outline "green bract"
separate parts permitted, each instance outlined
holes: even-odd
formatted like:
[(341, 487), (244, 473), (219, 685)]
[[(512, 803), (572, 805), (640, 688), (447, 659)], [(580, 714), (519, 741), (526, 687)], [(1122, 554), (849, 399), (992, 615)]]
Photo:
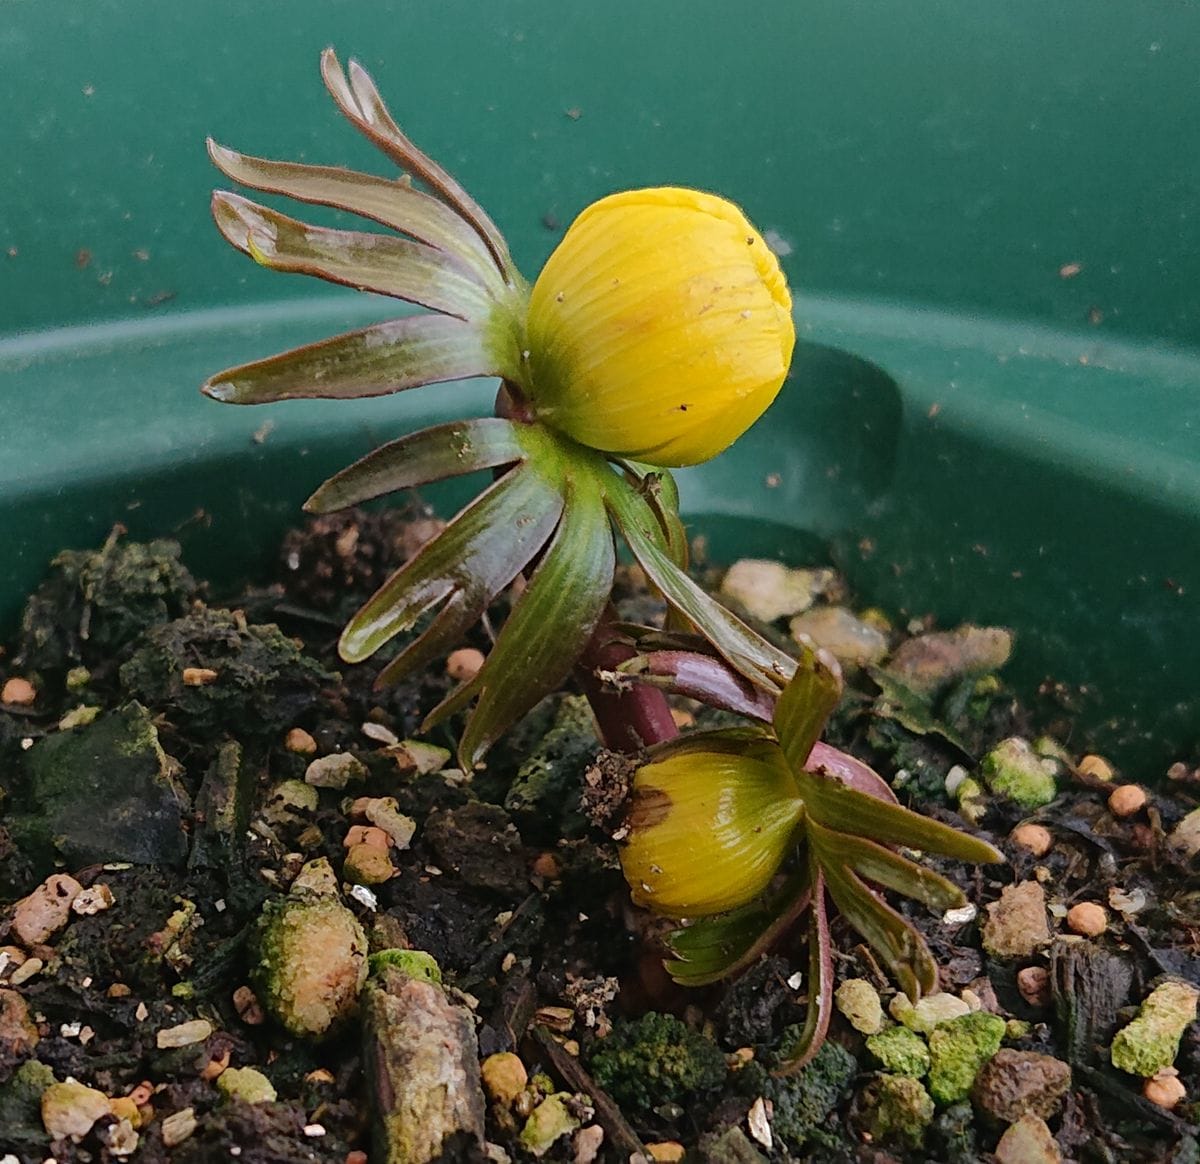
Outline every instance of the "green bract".
[(486, 214), (448, 173), (414, 147), (393, 121), (368, 74), (352, 60), (346, 72), (330, 49), (322, 57), (322, 76), (340, 111), (404, 172), (399, 181), (341, 169), (251, 158), (210, 142), (210, 155), (220, 170), (246, 187), (352, 212), (399, 234), (313, 227), (227, 191), (213, 194), (213, 215), (224, 238), (264, 267), (307, 274), (395, 298), (428, 309), (219, 373), (202, 387), (209, 396), (226, 403), (253, 404), (296, 398), (348, 398), (381, 395), (440, 381), (491, 375), (505, 381), (506, 416), (459, 421), (424, 430), (387, 444), (324, 484), (306, 504), (309, 512), (328, 513), (397, 491), (477, 471), (492, 471), (497, 478), (370, 599), (345, 628), (339, 648), (346, 661), (361, 662), (430, 613), (432, 622), (378, 677), (386, 684), (452, 650), (497, 595), (524, 571), (530, 576), (483, 669), (433, 711), (429, 725), (477, 700), (461, 740), (459, 762), (475, 766), (505, 729), (566, 678), (600, 625), (611, 592), (617, 530), (686, 629), (700, 632), (728, 665), (773, 693), (795, 667), (790, 657), (768, 645), (696, 586), (685, 574), (687, 550), (674, 484), (667, 471), (590, 449), (538, 421), (522, 395), (527, 285), (513, 265), (503, 238)]

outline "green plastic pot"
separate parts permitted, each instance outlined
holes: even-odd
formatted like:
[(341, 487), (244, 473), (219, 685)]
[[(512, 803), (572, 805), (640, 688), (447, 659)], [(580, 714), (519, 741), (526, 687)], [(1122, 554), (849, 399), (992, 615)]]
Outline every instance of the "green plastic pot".
[(205, 134), (255, 153), (387, 169), (332, 111), (315, 73), (325, 43), (365, 61), (417, 142), (451, 167), (497, 219), (531, 276), (579, 208), (614, 188), (668, 182), (715, 189), (739, 201), (785, 254), (802, 338), (790, 383), (771, 412), (730, 455), (680, 476), (687, 513), (715, 559), (750, 554), (836, 562), (864, 600), (900, 613), (1010, 625), (1019, 637), (1010, 678), (1027, 691), (1047, 679), (1084, 689), (1081, 737), (1148, 781), (1200, 736), (1200, 168), (1186, 125), (1200, 59), (1200, 8), (1100, 1), (1087, 7), (1021, 0), (987, 11), (953, 2), (763, 3), (742, 14), (717, 1), (567, 5), (541, 0), (412, 4), (162, 5), (144, 1), (10, 3), (0, 41), (4, 176), (0, 185), (0, 631), (6, 633), (57, 548), (97, 545), (117, 522), (133, 536), (178, 535), (193, 568), (223, 581), (262, 570), (311, 487), (353, 457), (413, 425), (489, 407), (491, 384), (451, 384), (385, 400), (233, 409), (201, 399), (195, 388), (213, 370), (388, 314), (388, 304), (261, 272), (225, 247), (208, 221)]

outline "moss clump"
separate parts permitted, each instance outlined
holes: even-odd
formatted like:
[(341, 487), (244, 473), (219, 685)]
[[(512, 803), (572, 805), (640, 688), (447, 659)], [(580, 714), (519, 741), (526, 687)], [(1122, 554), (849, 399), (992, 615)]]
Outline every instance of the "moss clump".
[(368, 961), (370, 974), (376, 974), (385, 966), (395, 967), (410, 978), (437, 984), (442, 984), (442, 973), (437, 961), (426, 951), (396, 948), (388, 948), (370, 954)]
[[(277, 737), (311, 707), (313, 697), (321, 687), (336, 681), (336, 677), (301, 652), (300, 645), (272, 624), (251, 625), (237, 612), (200, 608), (187, 616), (151, 629), (119, 673), (124, 689), (150, 708), (168, 712), (173, 722), (199, 736), (232, 734), (243, 740)], [(214, 673), (199, 684), (187, 680), (199, 670)]]
[(929, 1036), (931, 1063), (929, 1074), (929, 1092), (938, 1103), (944, 1105), (955, 1103), (967, 1097), (980, 1069), (998, 1050), (1006, 1030), (1005, 1020), (999, 1016), (980, 1011), (968, 1014), (943, 1023), (936, 1027)]
[(162, 540), (145, 543), (122, 543), (113, 538), (99, 551), (64, 551), (53, 560), (49, 576), (30, 597), (23, 613), (18, 650), (22, 666), (36, 672), (63, 672), (82, 663), (98, 670), (112, 665), (144, 630), (182, 616), (197, 594), (197, 584), (180, 561), (180, 548), (177, 542)]
[(1172, 980), (1160, 984), (1143, 1002), (1136, 1019), (1117, 1033), (1113, 1040), (1110, 1055), (1114, 1066), (1128, 1073), (1148, 1078), (1174, 1063), (1184, 1030), (1195, 1018), (1200, 991), (1187, 983)]
[(931, 1060), (929, 1048), (918, 1034), (904, 1026), (895, 1026), (867, 1038), (866, 1043), (868, 1050), (881, 1064), (886, 1071), (894, 1074), (918, 1078), (924, 1076), (930, 1068)]
[[(305, 887), (293, 889), (287, 897), (270, 900), (264, 907), (255, 935), (256, 959), (251, 973), (257, 995), (269, 1012), (288, 1032), (301, 1037), (322, 1038), (355, 1011), (358, 994), (367, 978), (367, 939), (355, 916), (333, 893)], [(329, 862), (322, 859), (307, 866), (313, 876), (301, 875), (303, 886), (320, 883)]]
[(988, 787), (995, 796), (1012, 802), (1024, 809), (1031, 810), (1049, 804), (1057, 794), (1055, 775), (1057, 764), (1038, 755), (1027, 741), (1020, 737), (1010, 737), (994, 747), (984, 758), (981, 764), (981, 773)]
[(864, 1130), (870, 1134), (873, 1141), (895, 1144), (914, 1149), (920, 1147), (935, 1113), (934, 1103), (924, 1086), (915, 1077), (899, 1075), (881, 1075), (871, 1083), (860, 1098), (860, 1104), (866, 1115)]
[(666, 1103), (681, 1103), (695, 1095), (718, 1087), (726, 1079), (725, 1057), (714, 1043), (673, 1016), (651, 1012), (634, 1021), (618, 1025), (611, 1035), (598, 1044), (590, 1057), (590, 1068), (597, 1083), (612, 1095), (619, 1104), (634, 1111), (644, 1112)]
[[(853, 1056), (837, 1042), (826, 1041), (811, 1062), (791, 1076), (775, 1077), (756, 1059), (736, 1074), (736, 1087), (740, 1094), (755, 1098), (761, 1096), (772, 1103), (771, 1129), (792, 1151), (799, 1152), (808, 1147), (817, 1147), (827, 1139), (830, 1115), (846, 1096), (859, 1066)], [(793, 1028), (784, 1033), (783, 1046), (790, 1044)]]

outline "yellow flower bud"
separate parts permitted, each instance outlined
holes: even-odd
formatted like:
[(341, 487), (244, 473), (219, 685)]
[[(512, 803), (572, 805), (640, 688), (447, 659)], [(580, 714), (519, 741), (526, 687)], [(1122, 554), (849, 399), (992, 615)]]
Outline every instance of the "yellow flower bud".
[(673, 917), (700, 917), (733, 909), (751, 900), (766, 887), (784, 859), (803, 809), (793, 778), (784, 763), (753, 760), (737, 754), (688, 751), (642, 766), (635, 776), (627, 824), (630, 836), (621, 853), (622, 868), (636, 903)]
[(574, 221), (533, 286), (528, 315), (529, 392), (538, 416), (584, 445), (667, 467), (704, 462), (730, 445), (757, 420), (777, 395), (788, 369), (795, 337), (790, 295), (776, 258), (736, 205), (716, 196), (687, 189), (668, 187), (622, 192), (593, 203)]

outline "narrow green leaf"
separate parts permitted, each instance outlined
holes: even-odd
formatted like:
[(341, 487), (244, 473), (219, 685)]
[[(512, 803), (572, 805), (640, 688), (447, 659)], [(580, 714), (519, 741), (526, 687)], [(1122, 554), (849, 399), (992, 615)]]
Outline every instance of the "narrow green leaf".
[(445, 204), (405, 182), (340, 168), (277, 161), (248, 156), (208, 140), (208, 150), (213, 163), (230, 179), (255, 190), (287, 196), (303, 202), (342, 209), (388, 226), (421, 242), (458, 256), (476, 273), (481, 282), (500, 291), (504, 281), (488, 249), (472, 227)]
[(369, 74), (354, 60), (349, 61), (349, 81), (331, 47), (322, 53), (321, 68), (326, 86), (344, 116), (400, 167), (410, 172), (438, 194), (469, 223), (487, 247), (499, 268), (510, 276), (515, 274), (504, 238), (484, 210), (446, 170), (422, 152), (403, 134), (383, 102)]
[(784, 753), (792, 766), (798, 769), (803, 767), (840, 699), (843, 686), (840, 667), (832, 655), (809, 644), (801, 644), (795, 673), (784, 688), (776, 704), (773, 722)]
[(657, 517), (646, 501), (629, 488), (615, 487), (608, 491), (607, 500), (623, 537), (650, 580), (668, 602), (705, 635), (717, 651), (736, 669), (753, 682), (770, 690), (776, 690), (795, 672), (795, 661), (765, 641), (692, 581), (659, 546), (656, 531), (659, 527)]
[(407, 668), (434, 657), (444, 645), (448, 649), (458, 644), (449, 640), (476, 621), (493, 597), (523, 569), (553, 531), (562, 510), (560, 490), (524, 463), (511, 470), (461, 512), (378, 590), (347, 624), (338, 647), (343, 658), (352, 663), (366, 659), (397, 634), (412, 627), (424, 611), (447, 599), (446, 621), (436, 623), (384, 670), (380, 681), (394, 680)]
[(500, 374), (496, 360), (489, 352), (480, 325), (451, 316), (419, 314), (395, 319), (223, 371), (202, 385), (202, 392), (224, 403), (255, 404), (300, 398), (344, 399), (379, 396), (437, 382)]
[(825, 851), (836, 852), (839, 859), (866, 881), (877, 884), (920, 902), (939, 913), (965, 905), (965, 896), (957, 885), (933, 871), (877, 843), (846, 832), (833, 833), (810, 819), (807, 828), (824, 838)]
[(689, 548), (685, 528), (679, 514), (679, 496), (677, 484), (669, 470), (642, 462), (622, 458), (618, 462), (628, 473), (634, 486), (656, 513), (662, 533), (662, 546), (681, 570), (687, 570), (689, 558)]
[(809, 906), (808, 877), (806, 872), (799, 872), (789, 877), (781, 888), (768, 895), (765, 901), (748, 905), (723, 915), (699, 920), (687, 928), (672, 933), (666, 942), (672, 959), (664, 961), (664, 967), (675, 982), (692, 987), (706, 985), (734, 975), (750, 965), (769, 949)]
[(234, 247), (270, 269), (311, 275), (340, 284), (397, 298), (465, 319), (488, 320), (496, 303), (463, 262), (428, 245), (396, 236), (310, 226), (231, 192), (215, 191), (212, 197), (212, 213), (219, 230)]
[(829, 930), (823, 871), (809, 851), (806, 855), (809, 868), (809, 882), (812, 887), (810, 908), (811, 916), (808, 941), (809, 959), (807, 986), (808, 1001), (804, 1025), (798, 1035), (781, 1053), (781, 1059), (772, 1074), (785, 1077), (803, 1068), (818, 1052), (827, 1034), (834, 1006), (834, 974), (831, 937)]
[(473, 682), (479, 698), (459, 744), (459, 760), (464, 771), (471, 771), (506, 729), (565, 681), (592, 635), (610, 596), (615, 559), (613, 537), (601, 496), (577, 485), (567, 491), (562, 519), (546, 551), (504, 625), (484, 665)]
[(501, 418), (478, 418), (451, 422), (416, 432), (381, 446), (321, 485), (305, 504), (305, 510), (312, 513), (327, 513), (354, 506), (386, 494), (477, 471), (501, 467), (526, 458), (518, 426)]
[(841, 864), (837, 853), (823, 848), (810, 833), (810, 840), (823, 870), (830, 895), (843, 917), (882, 959), (903, 991), (915, 1002), (937, 985), (937, 966), (923, 938), (915, 928), (863, 883), (855, 873)]
[(796, 771), (795, 776), (810, 818), (836, 832), (847, 832), (863, 836), (884, 844), (901, 845), (974, 863), (1003, 862), (1003, 856), (989, 843), (896, 804), (889, 803), (847, 787), (839, 781), (820, 772)]

